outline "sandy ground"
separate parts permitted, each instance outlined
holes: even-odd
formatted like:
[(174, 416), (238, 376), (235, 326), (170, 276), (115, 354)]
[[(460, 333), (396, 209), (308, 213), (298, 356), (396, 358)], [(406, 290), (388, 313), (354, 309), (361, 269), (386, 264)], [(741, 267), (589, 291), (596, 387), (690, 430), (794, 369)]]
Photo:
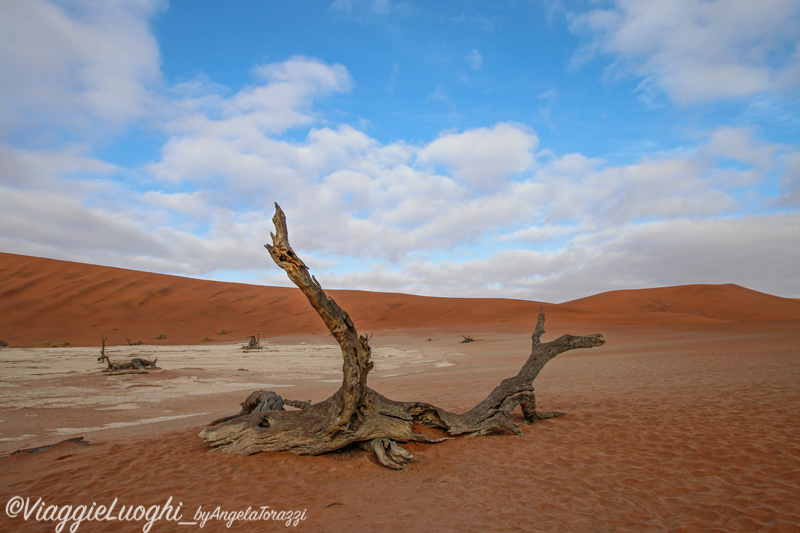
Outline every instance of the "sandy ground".
[[(188, 346), (127, 346), (107, 347), (106, 354), (114, 361), (126, 361), (133, 357), (157, 360), (160, 367), (145, 374), (108, 375), (102, 371), (106, 363), (97, 362), (98, 350), (87, 348), (33, 348), (0, 350), (0, 414), (0, 455), (22, 448), (33, 447), (57, 438), (71, 438), (76, 436), (111, 437), (149, 431), (195, 426), (238, 410), (237, 404), (254, 390), (268, 389), (292, 399), (319, 401), (326, 398), (340, 386), (342, 378), (342, 361), (340, 349), (331, 338), (308, 337), (264, 341), (261, 350), (242, 350), (246, 343)], [(425, 344), (414, 348), (404, 345), (382, 345), (375, 348), (372, 360), (379, 366), (370, 376), (375, 382), (454, 365), (448, 359), (460, 358), (464, 353), (438, 349), (443, 343), (425, 340)]]
[[(278, 521), (235, 522), (231, 531), (303, 530), (312, 531), (800, 531), (800, 329), (797, 322), (605, 326), (605, 347), (563, 354), (548, 364), (536, 382), (540, 408), (567, 411), (569, 416), (525, 426), (523, 436), (502, 435), (407, 446), (416, 459), (402, 472), (381, 468), (367, 452), (351, 451), (312, 458), (279, 453), (240, 457), (210, 452), (197, 435), (203, 423), (238, 410), (238, 404), (252, 389), (271, 388), (292, 399), (324, 399), (339, 386), (339, 350), (329, 339), (313, 335), (268, 340), (263, 351), (243, 353), (236, 344), (171, 347), (109, 347), (112, 359), (130, 355), (157, 357), (163, 370), (144, 375), (104, 376), (89, 349), (8, 349), (1, 351), (3, 376), (0, 412), (3, 451), (45, 444), (80, 435), (91, 445), (64, 444), (43, 453), (14, 455), (0, 460), (3, 503), (17, 496), (44, 500), (47, 505), (134, 505), (178, 505), (182, 520), (199, 523), (185, 526), (163, 518), (151, 531), (191, 531), (200, 528), (201, 512), (259, 509), (306, 511), (295, 527)], [(476, 334), (476, 343), (462, 344), (456, 331), (409, 330), (375, 334), (375, 369), (369, 378), (374, 389), (398, 400), (421, 399), (460, 411), (478, 402), (501, 378), (515, 373), (529, 352), (528, 335), (487, 331)], [(52, 531), (57, 524), (3, 516), (1, 530)], [(83, 522), (79, 531), (141, 531), (142, 522)], [(225, 522), (210, 519), (201, 530), (226, 531)]]

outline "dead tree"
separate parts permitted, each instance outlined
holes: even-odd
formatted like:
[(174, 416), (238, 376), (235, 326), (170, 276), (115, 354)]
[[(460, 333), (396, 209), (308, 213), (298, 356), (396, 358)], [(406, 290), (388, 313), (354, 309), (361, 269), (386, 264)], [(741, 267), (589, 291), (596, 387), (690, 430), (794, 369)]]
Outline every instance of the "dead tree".
[(402, 469), (413, 457), (396, 442), (438, 442), (445, 439), (433, 439), (415, 432), (414, 425), (440, 429), (452, 436), (475, 436), (504, 431), (521, 434), (520, 428), (508, 415), (519, 405), (526, 423), (563, 414), (537, 411), (532, 383), (546, 363), (559, 354), (572, 349), (596, 347), (604, 343), (601, 335), (575, 336), (567, 335), (543, 344), (540, 339), (544, 332), (545, 317), (541, 310), (532, 337), (532, 352), (517, 375), (505, 379), (480, 403), (465, 413), (455, 414), (425, 402), (399, 402), (388, 399), (367, 386), (367, 376), (373, 366), (368, 338), (359, 335), (351, 318), (327, 295), (289, 244), (285, 215), (277, 204), (273, 220), (276, 230), (271, 245), (265, 245), (274, 261), (302, 291), (341, 347), (343, 359), (343, 383), (329, 399), (286, 412), (275, 400), (280, 397), (268, 391), (256, 391), (244, 402), (240, 413), (214, 422), (199, 435), (216, 450), (243, 455), (248, 455), (264, 451), (289, 451), (303, 455), (319, 455), (354, 444), (374, 452), (382, 465), (395, 469)]
[(146, 368), (156, 368), (157, 358), (152, 361), (141, 358), (133, 358), (128, 362), (112, 362), (105, 353), (105, 343), (108, 337), (101, 337), (102, 344), (101, 353), (97, 360), (100, 362), (106, 361), (107, 365), (107, 369), (102, 370), (105, 372), (116, 373), (146, 373)]
[(256, 335), (251, 335), (248, 345), (242, 347), (242, 349), (247, 350), (258, 350), (262, 348), (260, 344), (260, 334), (257, 339)]

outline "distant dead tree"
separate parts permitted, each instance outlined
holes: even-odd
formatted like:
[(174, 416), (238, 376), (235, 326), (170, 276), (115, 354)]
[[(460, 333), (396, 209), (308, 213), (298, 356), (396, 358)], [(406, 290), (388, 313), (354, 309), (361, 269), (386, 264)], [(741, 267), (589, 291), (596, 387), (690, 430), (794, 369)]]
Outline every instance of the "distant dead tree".
[(245, 346), (242, 346), (243, 349), (248, 350), (258, 350), (262, 348), (260, 344), (260, 335), (258, 335), (258, 339), (256, 336), (252, 335), (251, 334), (249, 344)]
[(544, 332), (545, 315), (540, 311), (532, 337), (532, 351), (517, 375), (505, 379), (480, 403), (465, 413), (455, 414), (425, 402), (401, 402), (390, 400), (367, 386), (367, 377), (373, 366), (368, 338), (359, 335), (351, 318), (323, 289), (289, 244), (285, 215), (277, 203), (271, 245), (265, 245), (274, 261), (303, 292), (341, 348), (343, 359), (343, 381), (339, 390), (326, 400), (291, 411), (284, 410), (282, 405), (290, 403), (271, 391), (255, 391), (244, 401), (238, 414), (215, 421), (199, 435), (214, 449), (234, 454), (247, 455), (265, 451), (289, 451), (303, 455), (320, 455), (352, 444), (373, 451), (382, 465), (395, 469), (402, 469), (413, 457), (398, 442), (438, 442), (445, 439), (427, 437), (416, 432), (413, 425), (442, 429), (450, 435), (476, 436), (505, 431), (521, 434), (519, 426), (508, 416), (519, 405), (526, 423), (562, 415), (558, 413), (537, 411), (532, 383), (546, 363), (559, 354), (572, 349), (597, 347), (605, 343), (601, 335), (576, 336), (566, 335), (544, 344), (540, 340)]
[(108, 337), (101, 337), (102, 344), (101, 351), (101, 355), (97, 358), (98, 362), (107, 362), (107, 368), (102, 371), (116, 374), (125, 373), (146, 373), (146, 368), (156, 368), (157, 358), (152, 361), (141, 358), (133, 358), (128, 362), (112, 362), (105, 353), (105, 345)]

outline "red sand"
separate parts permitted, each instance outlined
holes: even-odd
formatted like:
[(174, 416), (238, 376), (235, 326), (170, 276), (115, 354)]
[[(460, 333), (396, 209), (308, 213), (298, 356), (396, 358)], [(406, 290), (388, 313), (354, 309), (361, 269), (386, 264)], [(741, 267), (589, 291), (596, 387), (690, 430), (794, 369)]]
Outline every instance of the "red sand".
[[(541, 409), (566, 411), (569, 416), (524, 427), (522, 436), (503, 435), (406, 446), (416, 457), (403, 472), (384, 469), (363, 451), (304, 458), (285, 453), (238, 457), (211, 452), (196, 435), (204, 421), (235, 412), (246, 393), (234, 391), (165, 400), (128, 411), (100, 411), (84, 406), (0, 410), (2, 436), (15, 436), (55, 423), (71, 428), (153, 416), (167, 410), (174, 414), (209, 412), (206, 416), (85, 433), (89, 446), (65, 444), (39, 454), (19, 454), (0, 460), (0, 531), (53, 531), (56, 524), (8, 518), (6, 504), (16, 495), (55, 504), (145, 505), (181, 502), (182, 519), (191, 520), (198, 509), (235, 511), (261, 507), (307, 511), (297, 530), (311, 531), (800, 531), (800, 302), (728, 285), (679, 287), (607, 293), (559, 305), (543, 304), (548, 317), (546, 340), (567, 331), (575, 334), (604, 333), (608, 343), (600, 348), (565, 353), (549, 363), (535, 383)], [(1, 254), (0, 269), (0, 338), (15, 347), (48, 341), (96, 346), (100, 335), (139, 338), (152, 345), (160, 332), (172, 343), (197, 343), (206, 336), (231, 342), (250, 334), (293, 336), (269, 342), (306, 343), (309, 349), (332, 342), (297, 290), (209, 282)], [(508, 300), (460, 300), (333, 291), (361, 331), (375, 331), (376, 368), (369, 380), (373, 388), (396, 400), (427, 400), (453, 410), (469, 409), (505, 377), (514, 374), (527, 356), (530, 330), (540, 303)], [(109, 376), (82, 372), (19, 380), (20, 386), (68, 392), (72, 386), (114, 395)], [(150, 395), (165, 380), (228, 379), (233, 370), (170, 369), (166, 360), (163, 371), (116, 382)], [(421, 371), (380, 374), (380, 347), (407, 347), (433, 363)], [(337, 384), (298, 376), (280, 393), (293, 399), (323, 399)], [(83, 523), (78, 531), (142, 531), (140, 523)], [(287, 529), (283, 523), (237, 522), (231, 531), (274, 531)], [(44, 361), (59, 350), (5, 350), (2, 365), (30, 353)], [(161, 520), (150, 531), (193, 531), (199, 528)], [(39, 442), (7, 441), (3, 449), (49, 444), (71, 435)], [(253, 379), (286, 383), (285, 375), (253, 374)], [(208, 522), (202, 531), (225, 531), (225, 523)], [(459, 344), (461, 333), (475, 336), (476, 343)], [(216, 334), (224, 327), (231, 337)]]

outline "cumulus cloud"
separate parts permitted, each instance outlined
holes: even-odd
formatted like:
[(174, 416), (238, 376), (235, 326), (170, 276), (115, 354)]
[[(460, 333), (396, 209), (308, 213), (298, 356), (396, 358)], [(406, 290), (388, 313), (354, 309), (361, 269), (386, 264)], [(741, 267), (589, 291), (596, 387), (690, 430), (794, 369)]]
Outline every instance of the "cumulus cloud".
[(583, 232), (564, 246), (547, 251), (519, 249), (499, 250), (488, 256), (464, 261), (409, 261), (388, 276), (384, 268), (378, 268), (352, 276), (320, 275), (319, 279), (341, 286), (350, 286), (354, 282), (363, 290), (380, 290), (389, 281), (392, 290), (443, 296), (513, 297), (559, 303), (604, 291), (697, 283), (734, 283), (765, 292), (779, 295), (798, 294), (800, 286), (797, 282), (787, 285), (786, 281), (795, 278), (794, 272), (800, 258), (800, 249), (791, 245), (800, 231), (800, 216), (796, 213), (711, 219), (677, 219), (619, 226), (593, 232)]
[[(765, 142), (751, 130), (720, 128), (699, 139), (693, 149), (649, 156), (633, 164), (619, 166), (575, 153), (536, 161), (537, 134), (526, 127), (506, 123), (444, 135), (425, 145), (384, 144), (349, 126), (312, 128), (302, 141), (290, 142), (262, 133), (260, 140), (235, 138), (202, 128), (194, 138), (183, 132), (168, 140), (151, 174), (163, 184), (138, 193), (120, 182), (116, 191), (91, 191), (91, 177), (120, 171), (91, 158), (53, 154), (48, 156), (7, 149), (0, 153), (0, 164), (19, 171), (19, 179), (0, 190), (5, 216), (0, 227), (0, 247), (21, 252), (203, 277), (221, 269), (253, 272), (269, 267), (261, 247), (268, 234), (273, 201), (279, 201), (289, 216), (293, 242), (328, 286), (459, 296), (501, 296), (563, 301), (602, 290), (691, 282), (730, 281), (767, 291), (786, 286), (799, 228), (797, 216), (776, 214), (737, 219), (744, 208), (736, 193), (743, 187), (754, 190), (777, 168), (783, 169), (783, 197), (762, 197), (764, 203), (790, 200), (797, 191), (797, 149)], [(74, 174), (66, 195), (43, 194), (42, 186), (69, 179), (63, 171)], [(753, 257), (769, 258), (770, 279), (759, 279)], [(285, 284), (279, 272), (258, 279)]]
[(0, 183), (7, 187), (39, 187), (46, 188), (55, 186), (61, 182), (59, 178), (67, 176), (81, 174), (85, 176), (106, 176), (119, 170), (117, 167), (94, 158), (88, 157), (75, 150), (54, 151), (50, 150), (27, 150), (0, 145), (0, 175), (2, 179)]
[(777, 201), (779, 205), (791, 207), (795, 208), (800, 207), (800, 150), (793, 149), (788, 151), (781, 157), (784, 168), (784, 171), (781, 176), (780, 185), (780, 195)]
[(764, 91), (783, 91), (796, 89), (800, 83), (797, 73), (800, 68), (800, 54), (795, 53), (800, 42), (800, 4), (792, 0), (766, 0), (757, 3), (746, 0), (686, 0), (667, 2), (656, 0), (615, 0), (612, 6), (572, 15), (571, 27), (574, 32), (589, 35), (590, 43), (575, 56), (578, 61), (587, 61), (598, 52), (613, 56), (612, 73), (632, 74), (642, 79), (638, 89), (647, 97), (656, 97), (661, 91), (678, 104), (687, 104), (748, 96)]
[[(346, 67), (302, 56), (260, 65), (253, 70), (253, 85), (232, 91), (200, 78), (159, 92), (158, 54), (147, 21), (158, 5), (147, 1), (95, 4), (48, 4), (35, 0), (3, 7), (17, 18), (61, 29), (51, 34), (63, 44), (59, 50), (29, 49), (32, 58), (87, 66), (83, 69), (64, 67), (47, 94), (13, 88), (0, 96), (1, 112), (7, 115), (39, 105), (56, 118), (40, 120), (48, 128), (78, 116), (107, 127), (142, 116), (154, 100), (166, 111), (152, 119), (166, 138), (156, 159), (142, 168), (119, 168), (93, 156), (83, 143), (54, 142), (46, 148), (0, 145), (0, 250), (169, 273), (213, 277), (215, 271), (238, 271), (238, 277), (287, 284), (281, 272), (273, 272), (262, 245), (268, 238), (274, 200), (288, 213), (292, 243), (326, 286), (458, 296), (498, 296), (563, 301), (603, 290), (696, 282), (733, 282), (769, 292), (800, 296), (796, 273), (800, 217), (786, 211), (800, 204), (800, 149), (768, 140), (753, 128), (719, 127), (693, 138), (678, 150), (653, 153), (622, 166), (578, 153), (554, 154), (528, 125), (511, 122), (444, 132), (428, 143), (381, 142), (354, 126), (319, 115), (319, 103), (331, 95), (349, 91), (355, 85)], [(662, 32), (649, 44), (622, 31), (650, 31), (645, 15), (657, 8), (644, 1), (639, 7), (625, 2), (584, 22), (605, 38), (622, 32), (633, 65), (640, 65), (639, 47), (656, 56), (674, 43)], [(100, 39), (125, 46), (104, 85), (93, 74), (108, 66), (108, 56), (95, 50)], [(25, 84), (48, 83), (46, 68), (35, 65)], [(25, 53), (1, 47), (1, 60), (12, 67)], [(118, 94), (119, 114), (107, 112), (104, 102)], [(789, 67), (768, 63), (770, 81)], [(678, 24), (684, 16), (666, 7), (666, 19)], [(721, 32), (715, 19), (705, 31)], [(769, 27), (770, 14), (754, 27)], [(688, 12), (701, 9), (687, 0)], [(540, 99), (556, 98), (549, 90)]]
[(753, 129), (747, 128), (741, 128), (721, 127), (713, 132), (706, 147), (701, 151), (711, 157), (725, 158), (757, 166), (763, 169), (768, 169), (774, 166), (775, 162), (776, 145), (756, 139)]
[(4, 2), (0, 19), (0, 113), (0, 134), (7, 136), (34, 126), (48, 125), (66, 129), (82, 136), (93, 135), (95, 128), (118, 127), (150, 113), (154, 107), (152, 89), (161, 82), (160, 59), (157, 42), (149, 30), (149, 19), (162, 3), (158, 0), (133, 0), (113, 2), (90, 2), (68, 1), (54, 3), (43, 0), (31, 0), (23, 2)]
[(443, 165), (452, 170), (454, 177), (461, 180), (470, 187), (481, 191), (496, 189), (509, 177), (520, 174), (531, 168), (534, 162), (534, 151), (538, 144), (538, 138), (532, 130), (519, 124), (502, 123), (489, 128), (478, 128), (460, 133), (449, 133), (443, 135), (422, 149), (418, 155), (419, 161)]
[[(650, 155), (633, 164), (619, 166), (575, 153), (536, 162), (537, 135), (528, 128), (514, 124), (447, 133), (427, 144), (415, 147), (399, 142), (386, 145), (351, 127), (311, 129), (303, 142), (264, 141), (255, 152), (233, 150), (223, 158), (217, 151), (226, 144), (217, 138), (206, 147), (216, 160), (232, 161), (247, 170), (250, 159), (269, 161), (259, 168), (267, 173), (282, 169), (280, 179), (257, 181), (254, 169), (248, 197), (266, 210), (259, 224), (269, 217), (270, 200), (279, 200), (290, 218), (294, 244), (324, 269), (318, 276), (333, 286), (436, 294), (514, 296), (562, 301), (602, 290), (678, 282), (682, 279), (734, 281), (765, 290), (773, 288), (748, 274), (752, 261), (744, 261), (747, 247), (788, 246), (797, 219), (780, 215), (743, 219), (731, 216), (748, 210), (739, 193), (744, 186), (765, 204), (773, 200), (756, 190), (779, 166), (790, 176), (795, 163), (794, 149), (762, 140), (750, 129), (719, 128), (698, 139), (694, 147), (677, 152)], [(208, 169), (212, 162), (196, 159), (201, 150), (185, 154), (165, 153), (166, 158)], [(784, 279), (793, 255), (776, 251), (775, 275)], [(354, 257), (362, 267), (340, 275), (337, 264), (349, 264)], [(227, 172), (225, 179), (237, 195), (237, 172)], [(191, 205), (201, 200), (197, 194), (177, 197)], [(700, 249), (715, 250), (702, 263), (698, 260)], [(223, 206), (224, 201), (204, 195), (201, 201)], [(468, 249), (472, 244), (483, 249), (477, 258)], [(761, 232), (774, 232), (769, 239), (758, 241)], [(786, 190), (794, 190), (786, 177)]]
[[(0, 204), (6, 215), (0, 223), (0, 250), (41, 257), (47, 257), (147, 271), (199, 277), (207, 277), (218, 271), (234, 270), (253, 273), (252, 280), (270, 264), (261, 245), (269, 239), (264, 237), (262, 229), (267, 227), (267, 219), (256, 225), (241, 213), (208, 214), (215, 231), (202, 235), (169, 225), (169, 211), (150, 212), (148, 218), (141, 213), (118, 212), (114, 213), (102, 208), (89, 208), (79, 199), (41, 192), (37, 197), (14, 191), (4, 192)], [(42, 212), (41, 202), (47, 202), (48, 212)], [(30, 224), (30, 220), (37, 220), (37, 224)]]
[(308, 125), (316, 121), (311, 109), (315, 99), (337, 92), (347, 92), (351, 86), (353, 80), (342, 65), (329, 65), (312, 58), (297, 56), (282, 62), (261, 65), (254, 69), (254, 74), (260, 83), (242, 89), (229, 98), (219, 94), (219, 88), (212, 84), (197, 81), (184, 88), (185, 98), (173, 103), (172, 119), (166, 127), (173, 133), (189, 133), (195, 137), (205, 134), (252, 143), (259, 143), (265, 135), (280, 134), (291, 128)]

